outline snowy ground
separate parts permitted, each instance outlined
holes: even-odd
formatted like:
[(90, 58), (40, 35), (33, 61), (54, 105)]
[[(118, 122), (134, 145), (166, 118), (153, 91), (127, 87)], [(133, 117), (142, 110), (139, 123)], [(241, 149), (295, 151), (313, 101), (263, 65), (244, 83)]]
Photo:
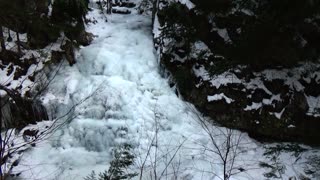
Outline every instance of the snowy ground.
[[(201, 125), (197, 112), (189, 105), (177, 97), (164, 78), (160, 76), (152, 39), (150, 17), (135, 14), (131, 15), (109, 15), (107, 23), (99, 11), (95, 10), (89, 13), (89, 18), (96, 19), (97, 23), (88, 26), (88, 31), (98, 36), (91, 45), (80, 49), (77, 55), (77, 63), (72, 67), (65, 64), (43, 97), (43, 101), (48, 108), (57, 107), (57, 116), (64, 114), (72, 106), (89, 96), (91, 97), (79, 105), (74, 112), (77, 117), (53, 134), (49, 139), (38, 144), (33, 148), (25, 152), (18, 166), (13, 169), (16, 173), (22, 171), (21, 178), (31, 180), (40, 179), (79, 180), (86, 176), (93, 170), (99, 172), (107, 169), (112, 157), (111, 153), (113, 148), (118, 146), (125, 142), (132, 144), (136, 159), (135, 165), (131, 167), (130, 171), (139, 172), (144, 161), (146, 159), (143, 175), (143, 179), (149, 180), (157, 172), (157, 177), (163, 179), (220, 179), (223, 174), (221, 161), (215, 152), (210, 137)], [(246, 134), (242, 134), (240, 144), (236, 153), (240, 153), (235, 162), (236, 169), (232, 172), (237, 173), (232, 179), (264, 179), (263, 174), (269, 170), (258, 167), (259, 161), (272, 162), (263, 156), (264, 150), (263, 145), (251, 140)], [(281, 153), (276, 160), (286, 165), (286, 170), (282, 177), (283, 179), (303, 173), (300, 162), (306, 156), (312, 154), (320, 154), (316, 150), (311, 150), (299, 156), (299, 161), (289, 153)], [(212, 133), (218, 146), (223, 150), (225, 140), (225, 136), (220, 134), (227, 132), (226, 129), (209, 126), (208, 131)], [(231, 140), (237, 140), (240, 132), (235, 132)], [(242, 168), (246, 172), (239, 173)]]

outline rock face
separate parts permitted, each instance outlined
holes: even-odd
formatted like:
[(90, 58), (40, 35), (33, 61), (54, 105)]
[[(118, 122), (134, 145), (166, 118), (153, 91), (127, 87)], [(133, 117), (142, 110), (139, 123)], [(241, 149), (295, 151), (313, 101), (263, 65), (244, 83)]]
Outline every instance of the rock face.
[(21, 129), (29, 124), (33, 124), (37, 122), (38, 121), (47, 120), (49, 119), (45, 108), (41, 103), (41, 102), (36, 101), (32, 101), (25, 98), (21, 98), (20, 96), (16, 96), (14, 101), (11, 96), (9, 100), (9, 96), (3, 96), (5, 97), (1, 97), (0, 101), (1, 105), (1, 127), (6, 128), (14, 128)]
[[(320, 123), (320, 94), (310, 94), (307, 90), (314, 86), (312, 82), (305, 84), (301, 90), (297, 91), (294, 86), (290, 87), (284, 79), (264, 80), (257, 75), (249, 79), (241, 79), (236, 75), (231, 73), (219, 74), (210, 76), (208, 72), (204, 72), (201, 76), (197, 76), (187, 64), (174, 64), (171, 59), (161, 59), (166, 68), (170, 71), (176, 83), (180, 93), (186, 100), (192, 103), (201, 111), (222, 125), (246, 131), (253, 137), (265, 141), (273, 140), (288, 141), (296, 141), (309, 144), (320, 145), (319, 141), (320, 135), (319, 131)], [(209, 101), (207, 97), (222, 94), (232, 101), (229, 101), (225, 98), (219, 98)], [(214, 84), (220, 81), (227, 81), (228, 83), (219, 85), (219, 87)], [(293, 81), (298, 84), (299, 78)], [(283, 70), (277, 70), (280, 74)], [(320, 83), (319, 78), (316, 84)], [(317, 75), (318, 71), (313, 72)]]
[(86, 46), (90, 45), (91, 41), (92, 42), (94, 35), (91, 33), (89, 33), (84, 30), (82, 31), (81, 31), (76, 39), (77, 42), (81, 45)]
[[(88, 9), (89, 0), (58, 0), (54, 1), (42, 0), (14, 0), (10, 1), (4, 0), (0, 0), (0, 26), (6, 28), (1, 28), (7, 31), (3, 33), (7, 36), (10, 31), (14, 31), (16, 36), (16, 43), (19, 44), (17, 53), (14, 48), (3, 50), (0, 53), (0, 68), (3, 78), (8, 80), (0, 83), (1, 113), (2, 127), (9, 128), (15, 127), (19, 129), (31, 123), (48, 119), (47, 113), (41, 102), (35, 100), (45, 87), (41, 87), (34, 81), (37, 74), (44, 66), (60, 62), (63, 57), (72, 65), (76, 63), (75, 58), (74, 49), (82, 45), (89, 45), (93, 39), (93, 35), (85, 31), (84, 19)], [(12, 37), (4, 39), (9, 42), (13, 40)], [(3, 92), (7, 95), (3, 97)], [(50, 50), (51, 54), (47, 51)]]
[(66, 43), (62, 46), (62, 50), (64, 50), (65, 57), (69, 63), (70, 67), (71, 66), (76, 63), (74, 52), (74, 46), (72, 42), (70, 41), (66, 41)]
[[(155, 45), (160, 56), (160, 61), (171, 74), (182, 97), (192, 103), (201, 111), (223, 126), (239, 129), (248, 132), (250, 136), (263, 141), (288, 141), (301, 142), (314, 145), (320, 145), (320, 134), (318, 130), (320, 126), (320, 62), (295, 63), (296, 60), (279, 62), (284, 58), (291, 58), (291, 56), (285, 57), (291, 52), (290, 48), (283, 44), (282, 51), (267, 55), (274, 60), (266, 62), (265, 57), (261, 58), (261, 63), (257, 63), (258, 56), (264, 54), (253, 48), (251, 54), (241, 54), (249, 51), (253, 44), (248, 44), (245, 50), (244, 43), (241, 39), (246, 37), (240, 33), (248, 26), (238, 25), (244, 18), (248, 24), (255, 21), (248, 11), (237, 12), (222, 17), (223, 11), (219, 15), (211, 13), (213, 10), (198, 5), (196, 0), (192, 7), (192, 1), (180, 3), (176, 2), (162, 3), (154, 24)], [(221, 3), (221, 8), (232, 1)], [(251, 58), (255, 60), (246, 61), (240, 58)], [(310, 44), (310, 49), (306, 48), (304, 53), (314, 48)], [(256, 33), (258, 39), (264, 38)], [(240, 59), (231, 59), (239, 55)], [(272, 49), (267, 49), (267, 52), (272, 52)], [(283, 37), (280, 32), (280, 37), (277, 41)], [(263, 40), (268, 43), (268, 39)]]
[[(88, 1), (84, 0), (71, 1), (57, 0), (50, 4), (51, 2), (47, 0), (14, 0), (10, 1), (4, 0), (0, 0), (0, 8), (1, 6), (0, 15), (0, 25), (8, 28), (13, 31), (21, 33), (26, 33), (28, 40), (27, 44), (29, 48), (34, 49), (44, 48), (51, 43), (55, 42), (60, 36), (61, 31), (71, 40), (75, 40), (80, 45), (89, 45), (93, 36), (85, 31), (84, 22), (83, 20), (88, 10)], [(49, 4), (52, 11), (49, 12)]]

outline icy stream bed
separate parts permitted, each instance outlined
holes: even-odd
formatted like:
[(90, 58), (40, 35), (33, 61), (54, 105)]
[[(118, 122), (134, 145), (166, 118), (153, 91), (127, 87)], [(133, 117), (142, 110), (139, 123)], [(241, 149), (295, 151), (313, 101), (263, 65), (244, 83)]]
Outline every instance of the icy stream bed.
[[(135, 156), (135, 164), (130, 168), (130, 172), (140, 172), (142, 162), (146, 159), (143, 178), (147, 180), (153, 179), (155, 169), (160, 179), (220, 179), (223, 175), (221, 161), (215, 152), (210, 137), (201, 124), (198, 113), (188, 104), (179, 98), (169, 86), (167, 80), (160, 75), (152, 38), (151, 17), (136, 14), (128, 15), (110, 15), (107, 22), (96, 9), (89, 13), (89, 18), (96, 19), (98, 23), (88, 25), (87, 30), (97, 36), (91, 45), (81, 48), (77, 54), (77, 63), (71, 67), (65, 63), (43, 97), (44, 102), (47, 107), (56, 107), (57, 116), (62, 114), (75, 104), (88, 97), (86, 101), (77, 106), (74, 113), (77, 117), (58, 130), (47, 140), (42, 142), (25, 152), (18, 167), (13, 168), (17, 172), (23, 171), (20, 176), (29, 180), (38, 179), (81, 180), (93, 170), (98, 173), (107, 169), (112, 158), (112, 149), (124, 143), (128, 143), (132, 145)], [(262, 155), (264, 152), (263, 145), (252, 140), (245, 134), (241, 135), (241, 142), (237, 150), (241, 154), (236, 158), (234, 171), (236, 174), (230, 179), (264, 179), (263, 174), (269, 170), (258, 167), (259, 161), (269, 161)], [(296, 159), (288, 153), (282, 153), (279, 157), (280, 161), (288, 165), (285, 172), (282, 176), (286, 179), (302, 171), (299, 164), (295, 165)], [(214, 134), (216, 143), (220, 147), (224, 147), (225, 137), (220, 133), (226, 133), (226, 129), (210, 126), (209, 131)], [(235, 131), (235, 140), (240, 136), (239, 132)], [(153, 141), (156, 136), (157, 142)], [(244, 168), (245, 172), (240, 173)]]

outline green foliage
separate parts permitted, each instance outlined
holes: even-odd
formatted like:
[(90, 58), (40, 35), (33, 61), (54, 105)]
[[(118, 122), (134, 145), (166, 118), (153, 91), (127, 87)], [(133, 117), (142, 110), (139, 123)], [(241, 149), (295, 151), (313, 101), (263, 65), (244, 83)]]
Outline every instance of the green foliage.
[(234, 60), (246, 63), (253, 63), (258, 62), (262, 64), (273, 64), (284, 65), (296, 62), (300, 60), (299, 55), (301, 54), (298, 41), (294, 40), (295, 35), (291, 32), (287, 31), (282, 31), (271, 22), (257, 22), (250, 25), (242, 26), (242, 32), (238, 39), (234, 41), (234, 42), (229, 50), (231, 54), (227, 54), (227, 56)]
[(292, 28), (296, 28), (294, 26), (304, 22), (306, 18), (311, 18), (320, 12), (320, 1), (318, 0), (313, 1), (309, 1), (297, 0), (298, 1), (284, 0), (280, 1), (276, 0), (261, 0), (258, 5), (259, 5), (255, 12), (260, 18), (263, 21), (271, 21), (277, 26), (292, 26)]
[(174, 73), (174, 78), (176, 83), (177, 81), (178, 88), (179, 86), (180, 93), (185, 95), (189, 93), (192, 89), (194, 86), (193, 81), (192, 83), (192, 78), (193, 78), (189, 69), (181, 67)]
[(70, 40), (77, 39), (84, 30), (84, 24), (83, 19), (88, 11), (88, 0), (55, 0), (53, 4), (52, 16), (49, 17), (44, 14), (48, 12), (48, 2), (45, 0), (32, 0), (28, 1), (22, 0), (14, 0), (10, 1), (6, 0), (0, 0), (0, 24), (16, 32), (23, 33), (27, 33), (28, 39), (28, 44), (30, 48), (43, 48), (51, 42), (54, 42), (60, 36), (60, 32), (64, 32)]
[[(174, 44), (178, 44), (184, 41), (187, 44), (199, 39), (209, 44), (212, 51), (225, 57), (229, 61), (236, 62), (239, 64), (251, 64), (256, 67), (285, 66), (294, 66), (300, 61), (308, 61), (317, 60), (320, 56), (320, 34), (319, 30), (320, 24), (320, 19), (318, 15), (320, 12), (320, 0), (313, 1), (265, 0), (258, 1), (246, 0), (228, 0), (224, 1), (218, 0), (190, 0), (196, 5), (196, 9), (190, 10), (180, 3), (172, 3), (164, 7), (158, 14), (162, 28), (162, 37), (175, 39)], [(226, 29), (231, 41), (226, 42), (220, 37), (215, 29)], [(213, 22), (210, 26), (210, 21)]]
[(276, 146), (266, 147), (266, 151), (264, 152), (264, 156), (268, 156), (279, 155), (281, 152), (292, 153), (292, 156), (295, 156), (297, 159), (300, 155), (300, 154), (306, 151), (307, 151), (307, 149), (302, 147), (297, 144), (277, 144)]
[(300, 154), (308, 150), (302, 147), (297, 144), (277, 144), (276, 146), (266, 147), (266, 150), (263, 155), (270, 159), (271, 161), (271, 163), (260, 162), (260, 167), (267, 168), (269, 169), (269, 172), (265, 173), (264, 176), (268, 178), (275, 178), (282, 179), (282, 175), (284, 174), (286, 169), (285, 165), (281, 163), (281, 161), (279, 157), (281, 153), (292, 153), (292, 156), (299, 158)]
[(138, 12), (142, 14), (143, 13), (147, 13), (151, 11), (152, 11), (153, 3), (151, 0), (142, 0), (138, 7), (137, 8)]
[(280, 163), (278, 158), (272, 159), (273, 162), (270, 164), (263, 162), (261, 162), (259, 163), (260, 167), (264, 168), (268, 168), (269, 170), (269, 172), (264, 173), (264, 176), (268, 178), (271, 178), (282, 179), (282, 175), (284, 174), (286, 169), (285, 165), (284, 165), (281, 163)]
[[(241, 32), (238, 38), (234, 38), (234, 43), (229, 53), (231, 58), (241, 62), (268, 65), (276, 64), (277, 65), (290, 66), (295, 64), (299, 61), (312, 60), (319, 58), (319, 54), (313, 52), (319, 50), (319, 44), (313, 43), (311, 38), (308, 34), (313, 34), (314, 38), (319, 39), (320, 34), (314, 30), (319, 22), (313, 21), (318, 18), (315, 17), (320, 11), (320, 1), (292, 1), (286, 0), (282, 1), (274, 0), (263, 0), (258, 2), (256, 6), (251, 6), (250, 10), (256, 17), (253, 19), (244, 15), (241, 16), (240, 21), (243, 24), (240, 24)], [(302, 45), (301, 41), (305, 41), (307, 45)], [(249, 20), (250, 23), (245, 23)], [(248, 1), (250, 3), (254, 2)]]
[(82, 18), (85, 16), (88, 11), (88, 0), (55, 0), (53, 5), (52, 16), (52, 17), (55, 22), (59, 22), (60, 20), (64, 21), (68, 20), (67, 21), (71, 22), (74, 20), (79, 21), (77, 22), (82, 22)]
[[(190, 46), (191, 42), (194, 42), (194, 40), (196, 29), (193, 24), (192, 19), (188, 18), (186, 18), (186, 12), (188, 12), (188, 10), (185, 6), (180, 4), (181, 3), (172, 3), (159, 12), (158, 11), (158, 15), (160, 18), (164, 23), (163, 27), (161, 31), (160, 39), (170, 39), (174, 41), (172, 46), (175, 46), (182, 43), (188, 47), (187, 51), (188, 50), (190, 50)], [(166, 47), (171, 50), (175, 47)]]
[(49, 42), (53, 42), (57, 40), (57, 39), (60, 35), (60, 31), (61, 29), (57, 26), (54, 25), (50, 23), (49, 19), (45, 18), (34, 18), (32, 22), (31, 20), (28, 25), (27, 37), (28, 37), (29, 46), (33, 48), (41, 48), (45, 47), (48, 43)]
[(226, 71), (234, 67), (235, 66), (235, 62), (226, 60), (225, 58), (217, 57), (215, 57), (213, 61), (212, 60), (213, 64), (209, 66), (206, 66), (207, 71), (209, 72), (211, 76), (218, 75), (216, 74), (221, 74)]
[(53, 5), (51, 20), (55, 27), (57, 27), (62, 31), (63, 31), (68, 38), (72, 40), (77, 40), (85, 30), (84, 22), (83, 20), (88, 11), (88, 5), (89, 1), (87, 0), (55, 0)]
[(232, 8), (232, 1), (230, 0), (190, 0), (198, 7), (205, 12), (223, 13), (225, 13)]
[(85, 180), (97, 180), (97, 177), (95, 172), (93, 171), (92, 170), (91, 174), (90, 174), (83, 179)]
[(268, 164), (269, 163), (261, 162), (259, 164), (260, 167), (265, 168), (273, 168), (273, 166)]
[(319, 178), (320, 176), (320, 156), (318, 155), (312, 155), (308, 157), (307, 158), (306, 164), (305, 166), (304, 171), (307, 175), (311, 175), (314, 178)]
[(17, 0), (10, 0), (12, 1), (4, 0), (0, 0), (0, 8), (1, 6), (0, 13), (0, 24), (1, 24), (15, 31), (19, 32), (23, 32), (26, 30), (27, 26), (26, 26), (29, 19), (29, 15), (32, 13), (25, 2)]
[(125, 144), (121, 146), (114, 150), (114, 159), (111, 161), (109, 169), (106, 171), (101, 173), (97, 176), (95, 172), (93, 170), (91, 174), (84, 178), (84, 180), (113, 180), (130, 179), (138, 175), (135, 173), (130, 173), (126, 172), (126, 170), (129, 166), (133, 164), (134, 157), (130, 151), (131, 149), (131, 145), (127, 144)]

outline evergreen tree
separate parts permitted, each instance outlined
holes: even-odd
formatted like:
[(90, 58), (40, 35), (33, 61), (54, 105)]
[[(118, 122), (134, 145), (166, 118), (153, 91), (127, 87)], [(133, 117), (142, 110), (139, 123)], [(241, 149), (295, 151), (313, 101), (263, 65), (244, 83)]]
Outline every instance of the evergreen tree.
[(53, 4), (53, 8), (52, 17), (54, 22), (58, 22), (62, 20), (63, 21), (67, 20), (67, 21), (71, 22), (75, 20), (78, 22), (83, 22), (83, 19), (88, 11), (88, 5), (89, 1), (87, 0), (55, 0)]
[(2, 50), (3, 51), (7, 50), (6, 49), (5, 42), (4, 38), (2, 25), (0, 23), (0, 42)]
[(134, 157), (130, 151), (132, 145), (126, 144), (123, 145), (114, 150), (114, 158), (111, 162), (108, 171), (101, 173), (97, 177), (94, 171), (83, 180), (113, 180), (130, 179), (138, 175), (135, 173), (130, 173), (126, 172), (126, 170), (129, 166), (133, 164)]

